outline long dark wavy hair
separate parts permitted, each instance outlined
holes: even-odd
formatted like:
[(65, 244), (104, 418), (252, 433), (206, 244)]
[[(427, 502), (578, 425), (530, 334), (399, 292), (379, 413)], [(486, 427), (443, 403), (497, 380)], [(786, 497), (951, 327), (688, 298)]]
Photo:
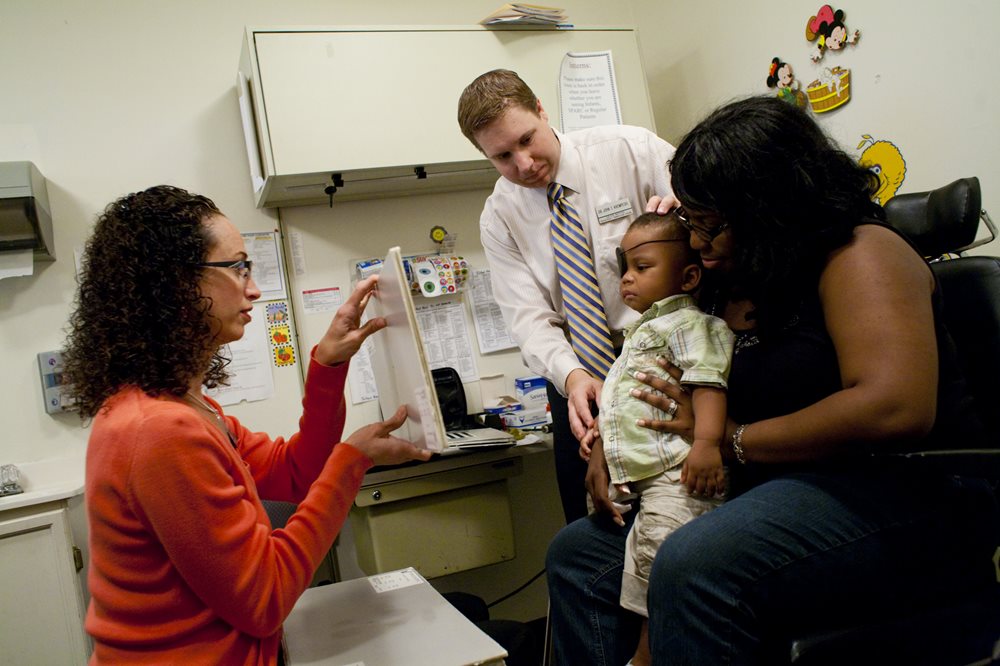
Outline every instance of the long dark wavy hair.
[(172, 186), (158, 186), (114, 200), (101, 214), (85, 247), (74, 310), (71, 316), (64, 358), (64, 379), (71, 383), (70, 391), (83, 418), (94, 417), (108, 398), (125, 386), (135, 385), (151, 396), (166, 393), (180, 396), (189, 388), (191, 380), (204, 374), (208, 387), (226, 382), (225, 360), (212, 345), (213, 336), (207, 313), (211, 302), (200, 293), (199, 280), (203, 270), (195, 264), (203, 262), (214, 242), (202, 221), (222, 213), (210, 199)]
[(751, 299), (757, 328), (763, 332), (788, 323), (805, 299), (815, 294), (820, 273), (830, 252), (850, 241), (854, 228), (866, 218), (885, 219), (881, 208), (871, 200), (878, 187), (878, 176), (857, 164), (834, 143), (805, 111), (769, 95), (736, 100), (717, 109), (683, 138), (670, 164), (672, 190), (688, 211), (696, 214), (715, 213), (729, 224), (735, 247), (734, 271), (723, 278), (706, 271), (706, 286), (724, 279), (730, 297)]

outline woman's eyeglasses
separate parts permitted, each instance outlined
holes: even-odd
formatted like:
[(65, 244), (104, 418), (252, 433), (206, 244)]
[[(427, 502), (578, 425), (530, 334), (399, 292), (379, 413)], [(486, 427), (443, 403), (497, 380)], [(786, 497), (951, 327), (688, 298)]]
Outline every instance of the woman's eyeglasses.
[(672, 211), (680, 222), (688, 231), (695, 234), (705, 242), (711, 242), (730, 226), (727, 221), (712, 227), (701, 227), (691, 222), (687, 213), (683, 207), (678, 207)]
[(240, 278), (245, 282), (249, 281), (252, 273), (252, 266), (253, 262), (250, 260), (238, 260), (234, 261), (201, 262), (194, 265), (201, 267), (209, 267), (228, 268), (233, 269)]

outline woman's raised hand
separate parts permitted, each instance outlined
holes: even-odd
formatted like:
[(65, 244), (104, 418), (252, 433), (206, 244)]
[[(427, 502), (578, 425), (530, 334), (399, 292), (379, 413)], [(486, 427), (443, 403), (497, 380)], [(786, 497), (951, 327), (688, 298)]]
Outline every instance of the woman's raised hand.
[(361, 316), (377, 285), (377, 276), (372, 276), (359, 282), (352, 293), (337, 311), (329, 327), (317, 346), (316, 353), (316, 360), (325, 365), (334, 365), (346, 361), (354, 355), (367, 337), (386, 326), (386, 320), (381, 317), (371, 318), (361, 326)]
[(416, 447), (412, 443), (388, 434), (400, 427), (406, 420), (406, 406), (401, 406), (393, 416), (381, 422), (370, 424), (358, 430), (348, 437), (346, 442), (358, 449), (374, 461), (375, 465), (395, 465), (415, 460), (426, 461), (432, 456), (430, 451)]

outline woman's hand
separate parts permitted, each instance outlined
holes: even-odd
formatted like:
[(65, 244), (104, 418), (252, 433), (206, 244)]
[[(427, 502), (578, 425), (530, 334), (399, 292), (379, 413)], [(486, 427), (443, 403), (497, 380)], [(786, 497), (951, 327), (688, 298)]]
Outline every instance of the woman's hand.
[(665, 215), (671, 210), (679, 205), (679, 201), (671, 194), (663, 197), (659, 196), (652, 196), (647, 203), (645, 212), (654, 212), (660, 215)]
[(402, 405), (393, 416), (384, 421), (368, 425), (354, 432), (346, 441), (373, 460), (375, 465), (394, 465), (416, 460), (427, 461), (430, 457), (432, 452), (416, 447), (410, 442), (388, 435), (399, 427), (406, 421), (406, 407)]
[(347, 300), (337, 311), (329, 327), (317, 346), (315, 354), (316, 360), (325, 365), (335, 365), (348, 360), (356, 353), (366, 338), (370, 335), (386, 326), (386, 320), (381, 317), (374, 318), (361, 325), (361, 316), (377, 284), (377, 276), (372, 276), (359, 282)]
[[(667, 413), (673, 413), (673, 420), (658, 420), (638, 419), (637, 425), (656, 431), (677, 434), (690, 443), (694, 440), (694, 417), (690, 394), (679, 385), (649, 374), (640, 372), (635, 374), (636, 379), (660, 393), (647, 390), (632, 389), (631, 395)], [(680, 380), (682, 371), (661, 356), (656, 362), (675, 379)]]

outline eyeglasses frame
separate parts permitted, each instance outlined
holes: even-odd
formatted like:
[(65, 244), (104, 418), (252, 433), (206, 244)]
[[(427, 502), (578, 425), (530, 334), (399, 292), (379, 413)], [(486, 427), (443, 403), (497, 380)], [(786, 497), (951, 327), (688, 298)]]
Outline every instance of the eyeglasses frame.
[(236, 269), (237, 270), (246, 269), (246, 274), (238, 276), (245, 281), (249, 281), (252, 275), (252, 269), (253, 261), (248, 259), (240, 259), (242, 260), (228, 261), (200, 262), (193, 265), (200, 267), (212, 267)]
[(730, 226), (729, 222), (724, 222), (711, 228), (706, 228), (695, 225), (688, 219), (688, 215), (686, 211), (683, 207), (679, 207), (672, 210), (679, 221), (689, 232), (697, 234), (703, 241), (710, 243)]

